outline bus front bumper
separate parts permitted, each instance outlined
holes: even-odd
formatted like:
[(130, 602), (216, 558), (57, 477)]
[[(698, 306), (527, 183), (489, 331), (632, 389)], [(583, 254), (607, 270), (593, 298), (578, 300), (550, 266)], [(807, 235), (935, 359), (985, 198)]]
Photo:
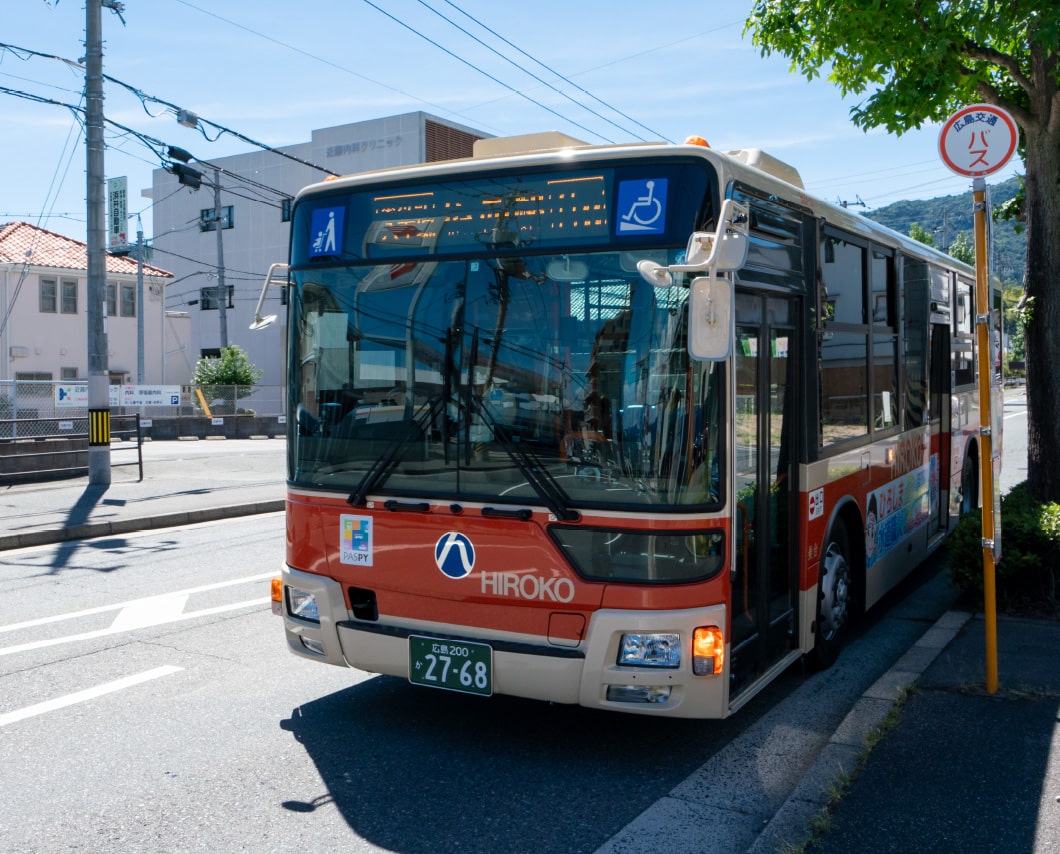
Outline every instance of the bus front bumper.
[[(316, 661), (409, 679), (409, 638), (413, 636), (485, 644), (491, 648), (492, 692), (531, 699), (649, 715), (694, 718), (722, 718), (728, 714), (727, 667), (716, 675), (695, 675), (692, 668), (690, 640), (696, 628), (707, 624), (725, 626), (725, 606), (665, 611), (598, 610), (591, 615), (586, 636), (576, 648), (557, 647), (540, 637), (487, 634), (472, 627), (402, 620), (382, 614), (379, 621), (357, 620), (347, 611), (340, 584), (332, 579), (284, 567), (284, 600), (282, 605), (287, 643), (292, 653)], [(668, 633), (680, 636), (683, 646), (680, 664), (672, 667), (629, 666), (618, 663), (623, 637), (633, 633)], [(315, 600), (315, 621), (292, 616), (289, 606), (291, 590), (301, 602), (307, 594)]]

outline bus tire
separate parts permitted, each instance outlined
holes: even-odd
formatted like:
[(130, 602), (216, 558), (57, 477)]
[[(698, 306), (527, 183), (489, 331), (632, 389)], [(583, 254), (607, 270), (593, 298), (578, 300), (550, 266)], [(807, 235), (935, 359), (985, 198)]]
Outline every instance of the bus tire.
[(842, 522), (837, 522), (829, 532), (820, 566), (817, 599), (814, 648), (811, 654), (812, 662), (820, 669), (828, 668), (837, 661), (843, 640), (851, 620), (854, 602), (853, 587), (853, 573), (848, 532)]

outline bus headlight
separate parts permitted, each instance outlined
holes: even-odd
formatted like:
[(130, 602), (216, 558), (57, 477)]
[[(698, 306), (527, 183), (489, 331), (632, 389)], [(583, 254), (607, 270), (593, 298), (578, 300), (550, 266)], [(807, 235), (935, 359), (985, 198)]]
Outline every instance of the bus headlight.
[(294, 617), (311, 622), (320, 623), (319, 610), (314, 593), (287, 586), (287, 595), (288, 613)]
[(723, 630), (716, 626), (709, 626), (696, 628), (693, 636), (693, 674), (698, 675), (717, 675), (721, 673), (724, 665), (724, 637)]
[(622, 636), (618, 657), (618, 665), (645, 667), (679, 668), (681, 661), (680, 633), (629, 633)]

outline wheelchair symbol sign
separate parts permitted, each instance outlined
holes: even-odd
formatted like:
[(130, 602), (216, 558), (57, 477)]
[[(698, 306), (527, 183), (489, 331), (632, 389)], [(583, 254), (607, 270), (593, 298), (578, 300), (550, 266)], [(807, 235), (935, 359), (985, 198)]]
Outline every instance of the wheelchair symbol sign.
[(637, 234), (664, 234), (666, 226), (666, 217), (667, 179), (643, 179), (623, 181), (618, 186), (616, 233), (620, 235)]

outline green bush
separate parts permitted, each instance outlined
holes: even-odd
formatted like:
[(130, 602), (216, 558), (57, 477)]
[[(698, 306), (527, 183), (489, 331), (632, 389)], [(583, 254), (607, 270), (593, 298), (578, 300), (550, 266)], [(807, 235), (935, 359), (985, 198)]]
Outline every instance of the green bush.
[[(263, 371), (252, 364), (244, 350), (236, 344), (222, 349), (220, 357), (202, 357), (197, 361), (192, 381), (198, 387), (209, 402), (210, 411), (214, 414), (219, 415), (238, 413), (237, 403), (239, 398), (249, 395), (262, 376)], [(200, 405), (196, 395), (195, 406)]]
[[(1001, 535), (1002, 557), (995, 569), (997, 603), (1000, 610), (1060, 617), (1060, 505), (1050, 502), (1039, 502), (1029, 497), (1025, 481), (1013, 488), (1001, 501)], [(981, 513), (977, 510), (961, 518), (949, 542), (947, 563), (951, 578), (961, 591), (982, 601), (983, 595), (983, 575)]]

